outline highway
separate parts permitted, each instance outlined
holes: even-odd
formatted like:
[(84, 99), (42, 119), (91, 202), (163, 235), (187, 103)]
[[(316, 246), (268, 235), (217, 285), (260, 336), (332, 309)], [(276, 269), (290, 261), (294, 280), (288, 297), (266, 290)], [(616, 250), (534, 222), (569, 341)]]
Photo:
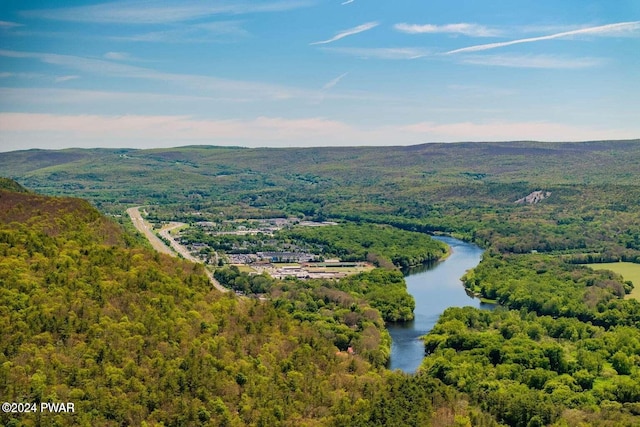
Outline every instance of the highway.
[[(171, 236), (170, 231), (185, 224), (172, 222), (161, 229), (160, 235), (169, 241), (173, 250), (167, 246), (164, 242), (153, 233), (151, 225), (143, 219), (138, 207), (132, 207), (126, 211), (135, 226), (148, 240), (156, 251), (176, 257), (180, 254), (185, 259), (195, 263), (202, 263), (193, 257), (185, 247), (181, 245)], [(229, 290), (221, 285), (213, 276), (213, 275), (205, 266), (204, 271), (215, 288), (222, 292), (228, 292)]]
[(157, 237), (151, 230), (151, 225), (143, 219), (141, 215), (138, 207), (135, 207), (127, 209), (127, 213), (131, 219), (134, 225), (148, 240), (156, 251), (173, 256), (175, 256), (175, 254), (170, 248), (166, 246), (164, 242)]

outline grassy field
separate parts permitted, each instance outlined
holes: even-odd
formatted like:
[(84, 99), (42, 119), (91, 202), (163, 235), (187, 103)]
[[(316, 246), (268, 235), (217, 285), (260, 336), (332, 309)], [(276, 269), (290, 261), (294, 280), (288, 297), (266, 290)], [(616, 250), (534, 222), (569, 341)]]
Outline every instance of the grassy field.
[(247, 265), (237, 265), (238, 268), (240, 272), (251, 273), (257, 273), (257, 271)]
[(640, 264), (625, 262), (616, 262), (614, 263), (587, 264), (590, 268), (602, 270), (603, 269), (611, 270), (612, 271), (623, 276), (624, 280), (629, 280), (634, 284), (634, 288), (627, 298), (634, 298), (640, 301)]

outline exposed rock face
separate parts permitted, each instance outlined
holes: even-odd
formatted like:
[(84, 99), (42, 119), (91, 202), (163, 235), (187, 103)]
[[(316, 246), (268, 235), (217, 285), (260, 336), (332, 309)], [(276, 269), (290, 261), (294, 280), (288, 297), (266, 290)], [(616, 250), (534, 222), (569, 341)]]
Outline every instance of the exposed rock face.
[(551, 192), (547, 192), (539, 190), (540, 191), (535, 191), (531, 193), (525, 197), (518, 200), (514, 203), (522, 204), (526, 203), (531, 204), (535, 204), (547, 198), (551, 195)]

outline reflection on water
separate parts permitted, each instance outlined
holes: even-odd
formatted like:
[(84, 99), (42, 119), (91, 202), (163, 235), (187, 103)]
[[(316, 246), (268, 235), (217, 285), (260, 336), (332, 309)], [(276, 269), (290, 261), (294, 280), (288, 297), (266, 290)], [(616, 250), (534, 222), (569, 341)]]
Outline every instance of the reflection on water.
[(419, 266), (410, 268), (408, 269), (403, 269), (402, 272), (405, 276), (408, 276), (418, 274), (432, 269), (436, 266), (442, 262), (434, 261), (429, 261)]
[(388, 323), (387, 326), (392, 338), (392, 342), (390, 368), (412, 373), (418, 368), (424, 356), (424, 344), (419, 338), (429, 332), (445, 309), (454, 306), (470, 306), (490, 309), (494, 305), (481, 303), (479, 299), (468, 295), (460, 279), (466, 271), (476, 266), (480, 261), (483, 251), (478, 246), (449, 237), (436, 236), (435, 238), (451, 246), (452, 252), (448, 258), (441, 262), (412, 269), (406, 277), (408, 291), (416, 300), (415, 318), (412, 322)]

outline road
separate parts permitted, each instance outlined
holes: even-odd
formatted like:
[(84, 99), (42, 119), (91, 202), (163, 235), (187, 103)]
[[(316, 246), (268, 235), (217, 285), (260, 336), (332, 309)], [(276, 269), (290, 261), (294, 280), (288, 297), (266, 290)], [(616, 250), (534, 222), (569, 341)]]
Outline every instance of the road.
[[(175, 257), (179, 254), (184, 258), (195, 263), (201, 263), (199, 260), (192, 256), (186, 248), (178, 243), (171, 235), (169, 231), (182, 226), (185, 224), (173, 222), (162, 228), (159, 235), (168, 240), (175, 251), (171, 250), (166, 244), (153, 233), (151, 225), (142, 218), (138, 207), (133, 207), (126, 210), (134, 225), (149, 241), (155, 250)], [(205, 266), (204, 271), (215, 288), (222, 292), (228, 292), (229, 290), (221, 285), (213, 276), (213, 275)]]
[(126, 212), (130, 217), (134, 225), (148, 240), (151, 244), (154, 249), (159, 252), (170, 255), (175, 256), (175, 254), (170, 248), (166, 246), (164, 242), (157, 237), (151, 230), (151, 225), (143, 219), (141, 215), (138, 207), (129, 208)]
[(162, 227), (162, 228), (159, 232), (160, 236), (169, 241), (172, 249), (179, 254), (184, 258), (188, 260), (196, 263), (200, 263), (200, 261), (191, 255), (191, 253), (182, 245), (176, 241), (170, 233), (170, 231), (185, 225), (184, 223), (172, 222)]

